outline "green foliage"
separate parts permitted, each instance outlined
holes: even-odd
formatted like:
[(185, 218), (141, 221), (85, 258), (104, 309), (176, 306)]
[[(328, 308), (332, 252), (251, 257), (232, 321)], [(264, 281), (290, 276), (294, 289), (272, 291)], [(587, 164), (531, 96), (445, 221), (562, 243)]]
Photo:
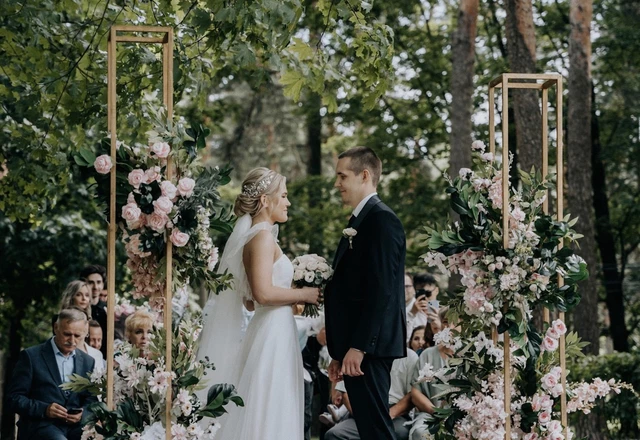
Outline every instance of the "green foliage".
[[(609, 378), (628, 383), (633, 387), (635, 393), (625, 390), (618, 394), (614, 394), (605, 402), (600, 403), (593, 411), (600, 412), (607, 422), (608, 432), (606, 436), (610, 440), (619, 439), (640, 438), (640, 425), (639, 421), (640, 407), (640, 399), (638, 395), (640, 391), (640, 353), (636, 350), (630, 353), (616, 353), (598, 356), (586, 356), (568, 366), (569, 371), (568, 379), (574, 381), (589, 381), (596, 377)], [(573, 416), (573, 422), (583, 415), (579, 413)]]

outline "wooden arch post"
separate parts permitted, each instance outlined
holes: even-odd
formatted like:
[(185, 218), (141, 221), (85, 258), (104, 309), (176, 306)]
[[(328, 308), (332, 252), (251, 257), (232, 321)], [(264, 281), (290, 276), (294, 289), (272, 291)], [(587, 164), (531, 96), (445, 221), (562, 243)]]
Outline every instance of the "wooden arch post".
[[(163, 101), (168, 119), (173, 115), (173, 29), (169, 27), (147, 26), (116, 25), (111, 27), (108, 39), (108, 49), (107, 53), (108, 65), (108, 129), (110, 136), (110, 154), (114, 167), (110, 175), (107, 278), (108, 284), (107, 319), (107, 407), (114, 409), (114, 371), (115, 279), (116, 207), (116, 174), (115, 170), (117, 146), (117, 77), (116, 73), (117, 43), (162, 44), (163, 84)], [(166, 333), (166, 371), (171, 372), (172, 368), (172, 244), (167, 236), (166, 245), (166, 272), (164, 306), (164, 325)], [(166, 399), (165, 423), (167, 440), (171, 440), (171, 404), (172, 400), (171, 377), (169, 375)], [(167, 161), (166, 176), (171, 177), (173, 165), (170, 156)], [(159, 36), (146, 36), (124, 35), (132, 33), (143, 33), (162, 34)]]
[[(548, 92), (550, 88), (555, 86), (556, 90), (556, 170), (557, 174), (556, 185), (556, 218), (562, 221), (564, 208), (563, 192), (564, 188), (563, 127), (563, 106), (562, 99), (563, 89), (562, 76), (558, 74), (530, 74), (508, 73), (497, 77), (489, 83), (489, 134), (490, 152), (495, 154), (495, 92), (497, 88), (502, 88), (502, 149), (501, 153), (502, 159), (503, 238), (503, 247), (508, 247), (508, 237), (507, 233), (509, 222), (509, 189), (508, 144), (509, 122), (508, 114), (510, 89), (533, 89), (542, 91), (541, 101), (542, 117), (541, 131), (542, 135), (542, 177), (546, 180), (549, 172), (548, 167), (548, 146), (549, 142), (548, 117)], [(509, 334), (504, 333), (504, 384), (505, 411), (507, 414), (505, 439), (511, 439), (511, 424), (510, 359)], [(565, 337), (563, 334), (559, 341), (559, 348), (562, 388), (566, 391), (566, 352)], [(561, 395), (561, 421), (567, 431), (567, 405), (566, 394), (564, 391)], [(543, 212), (549, 213), (548, 196), (543, 205)], [(544, 308), (544, 321), (549, 323), (549, 310)], [(565, 317), (564, 312), (559, 312), (559, 318), (564, 321)], [(559, 277), (559, 285), (563, 286), (563, 278)], [(563, 247), (561, 242), (559, 248)]]

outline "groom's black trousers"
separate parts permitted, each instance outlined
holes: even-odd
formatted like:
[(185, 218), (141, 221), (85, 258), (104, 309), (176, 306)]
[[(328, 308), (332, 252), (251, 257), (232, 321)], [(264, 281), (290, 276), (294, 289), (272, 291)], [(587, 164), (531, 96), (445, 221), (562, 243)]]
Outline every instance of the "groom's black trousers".
[(344, 376), (345, 387), (350, 401), (360, 438), (364, 440), (396, 440), (394, 426), (389, 411), (390, 370), (394, 359), (382, 358), (370, 358), (366, 354), (360, 367), (365, 375), (353, 377)]

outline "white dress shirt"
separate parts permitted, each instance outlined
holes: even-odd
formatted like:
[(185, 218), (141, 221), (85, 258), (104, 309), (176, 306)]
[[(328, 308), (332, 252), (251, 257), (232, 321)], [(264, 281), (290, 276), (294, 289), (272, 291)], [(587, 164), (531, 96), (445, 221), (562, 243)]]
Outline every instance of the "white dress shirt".
[(357, 206), (352, 213), (354, 217), (357, 217), (360, 213), (366, 204), (369, 200), (371, 198), (376, 195), (377, 195), (377, 191), (372, 193), (364, 197)]

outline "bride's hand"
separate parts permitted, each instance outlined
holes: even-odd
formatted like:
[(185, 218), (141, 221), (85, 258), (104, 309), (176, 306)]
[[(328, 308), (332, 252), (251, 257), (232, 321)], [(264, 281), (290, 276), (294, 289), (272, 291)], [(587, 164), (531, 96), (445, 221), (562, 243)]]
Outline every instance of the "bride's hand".
[(299, 289), (300, 291), (302, 301), (309, 304), (319, 305), (320, 288), (314, 287), (303, 287)]

